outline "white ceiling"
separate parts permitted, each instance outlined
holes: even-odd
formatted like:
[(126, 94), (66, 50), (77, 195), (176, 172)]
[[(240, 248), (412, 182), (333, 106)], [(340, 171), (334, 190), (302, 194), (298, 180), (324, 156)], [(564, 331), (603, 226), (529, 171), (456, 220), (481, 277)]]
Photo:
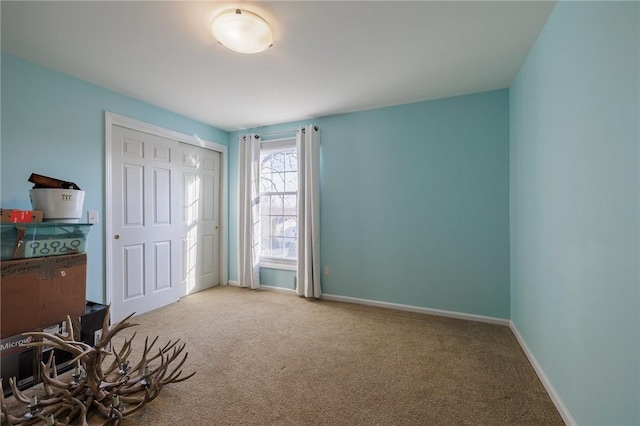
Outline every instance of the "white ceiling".
[[(509, 87), (555, 3), (543, 1), (444, 1), (295, 1), (225, 2), (155, 1), (13, 2), (1, 1), (1, 42), (3, 51), (228, 131), (318, 117)], [(227, 50), (214, 40), (210, 31), (210, 21), (219, 11), (239, 6), (259, 14), (273, 25), (275, 45), (265, 53), (243, 55)]]

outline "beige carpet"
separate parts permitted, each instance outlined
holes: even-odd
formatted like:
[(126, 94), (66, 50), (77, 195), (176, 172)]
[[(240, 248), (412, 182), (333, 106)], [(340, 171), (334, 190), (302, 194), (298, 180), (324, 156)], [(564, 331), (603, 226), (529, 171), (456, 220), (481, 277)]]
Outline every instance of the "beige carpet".
[[(507, 327), (336, 302), (311, 300), (272, 291), (254, 291), (232, 287), (218, 287), (185, 298), (173, 305), (135, 318), (137, 336), (134, 345), (141, 346), (146, 335), (160, 335), (159, 343), (178, 338), (187, 343), (189, 357), (184, 369), (198, 373), (186, 382), (164, 386), (160, 396), (141, 411), (127, 418), (123, 424), (131, 425), (560, 425), (564, 423), (511, 332)], [(93, 416), (91, 424), (100, 424), (99, 418)]]

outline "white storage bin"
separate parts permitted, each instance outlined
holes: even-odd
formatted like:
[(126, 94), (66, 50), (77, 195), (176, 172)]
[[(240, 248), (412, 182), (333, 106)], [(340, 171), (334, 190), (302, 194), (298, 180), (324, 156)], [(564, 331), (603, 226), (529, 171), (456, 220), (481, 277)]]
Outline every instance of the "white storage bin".
[(43, 221), (52, 221), (66, 223), (78, 223), (83, 216), (84, 191), (80, 190), (49, 188), (35, 188), (30, 190), (30, 196), (33, 209), (43, 211)]

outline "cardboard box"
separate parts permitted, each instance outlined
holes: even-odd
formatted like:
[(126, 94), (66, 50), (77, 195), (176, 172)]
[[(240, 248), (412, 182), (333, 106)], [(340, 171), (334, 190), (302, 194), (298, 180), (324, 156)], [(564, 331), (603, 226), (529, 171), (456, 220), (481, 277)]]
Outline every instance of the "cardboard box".
[(28, 210), (6, 209), (0, 209), (0, 223), (22, 223), (43, 222), (43, 212), (35, 210)]
[(34, 338), (20, 335), (9, 337), (0, 341), (0, 375), (2, 378), (2, 385), (4, 397), (13, 393), (9, 384), (9, 379), (15, 377), (17, 381), (17, 386), (20, 391), (30, 387), (39, 382), (38, 358), (38, 352), (36, 348), (29, 348), (20, 346), (20, 344), (30, 342)]
[(86, 253), (30, 259), (13, 260), (0, 262), (1, 277), (0, 286), (0, 299), (2, 304), (0, 328), (1, 338), (44, 327), (65, 320), (68, 315), (73, 318), (79, 317), (85, 314), (86, 290)]

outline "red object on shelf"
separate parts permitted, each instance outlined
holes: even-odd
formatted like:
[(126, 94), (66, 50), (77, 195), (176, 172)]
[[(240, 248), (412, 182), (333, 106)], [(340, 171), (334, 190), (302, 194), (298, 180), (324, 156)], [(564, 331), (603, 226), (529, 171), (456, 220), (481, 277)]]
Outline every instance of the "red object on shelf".
[(35, 210), (28, 210), (6, 209), (0, 209), (0, 223), (26, 223), (43, 222), (43, 212)]

